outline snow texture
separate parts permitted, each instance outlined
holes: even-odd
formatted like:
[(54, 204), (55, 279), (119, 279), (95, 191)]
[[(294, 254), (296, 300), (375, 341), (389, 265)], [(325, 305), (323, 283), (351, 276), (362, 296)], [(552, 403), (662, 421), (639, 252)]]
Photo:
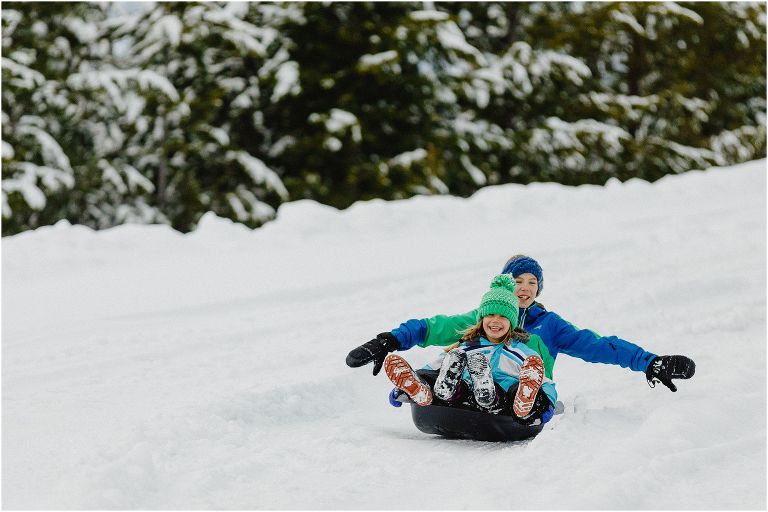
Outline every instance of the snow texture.
[[(306, 200), (282, 204), (274, 221), (255, 231), (208, 213), (194, 232), (183, 235), (164, 225), (124, 225), (98, 232), (65, 222), (2, 239), (3, 508), (17, 509), (766, 509), (766, 161), (737, 166), (668, 176), (653, 184), (637, 180), (571, 188), (549, 183), (487, 187), (469, 198), (420, 197), (394, 202), (368, 200), (341, 211)], [(687, 354), (698, 363), (695, 378), (678, 382), (679, 392), (648, 388), (643, 374), (608, 365), (592, 364), (560, 354), (553, 373), (566, 413), (555, 417), (534, 440), (504, 444), (446, 440), (417, 431), (407, 406), (395, 410), (386, 403), (391, 386), (383, 373), (372, 378), (370, 366), (354, 370), (343, 364), (347, 351), (409, 318), (473, 309), (508, 256), (522, 252), (536, 256), (545, 270), (547, 287), (539, 300), (575, 324), (629, 339), (658, 354)], [(439, 347), (402, 353), (415, 366), (437, 358)], [(484, 467), (477, 479), (460, 475), (460, 468)], [(455, 475), (435, 470), (448, 465), (458, 471)], [(467, 238), (480, 241), (468, 250)]]
[(386, 63), (396, 61), (398, 57), (398, 52), (394, 50), (387, 51), (374, 54), (365, 54), (359, 58), (359, 63), (361, 68), (364, 69), (376, 68)]
[(264, 184), (271, 190), (277, 192), (283, 200), (288, 198), (288, 192), (278, 174), (267, 166), (264, 162), (244, 151), (231, 151), (226, 154), (229, 159), (237, 161), (249, 175), (255, 184)]
[(409, 168), (416, 162), (422, 161), (427, 158), (428, 154), (426, 150), (422, 148), (419, 148), (411, 151), (401, 153), (390, 159), (387, 163), (391, 166), (401, 166)]
[(299, 64), (291, 60), (280, 65), (276, 74), (277, 84), (271, 98), (271, 102), (276, 102), (288, 94), (295, 95), (299, 93), (301, 89), (299, 79)]

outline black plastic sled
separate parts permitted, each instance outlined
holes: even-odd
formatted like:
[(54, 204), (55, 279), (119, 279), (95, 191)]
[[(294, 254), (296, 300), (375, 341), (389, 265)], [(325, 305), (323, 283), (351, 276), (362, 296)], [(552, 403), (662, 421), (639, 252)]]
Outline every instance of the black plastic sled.
[[(477, 411), (434, 405), (430, 405), (425, 407), (419, 406), (409, 400), (404, 393), (397, 401), (411, 404), (411, 413), (414, 424), (420, 431), (429, 434), (436, 434), (447, 438), (502, 442), (517, 441), (533, 438), (543, 430), (544, 424), (526, 426), (521, 424), (509, 416), (498, 415)], [(555, 414), (562, 414), (564, 407), (563, 403), (558, 401), (555, 408)]]

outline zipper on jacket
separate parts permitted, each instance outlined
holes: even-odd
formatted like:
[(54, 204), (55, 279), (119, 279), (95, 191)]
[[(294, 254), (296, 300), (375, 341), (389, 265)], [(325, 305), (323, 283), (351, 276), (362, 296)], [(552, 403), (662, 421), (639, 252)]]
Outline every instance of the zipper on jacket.
[(527, 317), (527, 313), (529, 306), (522, 311), (519, 318), (519, 324), (518, 322), (519, 327), (523, 328), (524, 330), (524, 325), (526, 317)]

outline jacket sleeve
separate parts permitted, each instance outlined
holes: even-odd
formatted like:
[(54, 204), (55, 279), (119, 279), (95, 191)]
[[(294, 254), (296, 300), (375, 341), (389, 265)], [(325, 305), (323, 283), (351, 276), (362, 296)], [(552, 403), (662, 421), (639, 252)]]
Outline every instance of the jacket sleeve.
[(455, 342), (461, 340), (462, 336), (461, 332), (470, 327), (476, 324), (476, 311), (474, 310), (464, 314), (450, 316), (440, 315), (426, 319), (427, 327), (426, 337), (420, 345), (424, 347), (432, 345), (443, 346), (450, 345)]
[(615, 336), (608, 336), (602, 337), (593, 331), (585, 329), (579, 329), (552, 312), (551, 322), (552, 338), (556, 343), (558, 351), (589, 362), (598, 363), (613, 364), (636, 371), (645, 372), (649, 363), (657, 355), (646, 351), (639, 346)]
[(400, 344), (400, 350), (407, 350), (416, 345), (423, 347), (432, 345), (447, 346), (461, 339), (461, 331), (475, 324), (475, 310), (461, 315), (448, 316), (441, 315), (425, 319), (410, 319), (391, 331)]
[(407, 350), (418, 344), (422, 343), (426, 337), (427, 329), (427, 324), (426, 320), (412, 319), (400, 324), (401, 325), (391, 331), (400, 344), (400, 350)]

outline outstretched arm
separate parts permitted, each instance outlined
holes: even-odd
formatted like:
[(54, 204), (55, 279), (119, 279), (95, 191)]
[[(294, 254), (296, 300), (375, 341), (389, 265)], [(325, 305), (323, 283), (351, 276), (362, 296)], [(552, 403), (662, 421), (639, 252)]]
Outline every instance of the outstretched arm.
[(359, 367), (374, 361), (373, 376), (377, 375), (382, 367), (384, 359), (388, 353), (397, 350), (407, 350), (416, 345), (424, 347), (431, 345), (449, 345), (461, 338), (460, 331), (474, 324), (475, 315), (473, 311), (464, 315), (446, 316), (442, 315), (426, 319), (412, 319), (405, 322), (390, 332), (380, 333), (377, 337), (350, 351), (346, 359), (346, 364), (351, 367)]
[(580, 358), (586, 361), (618, 365), (636, 371), (644, 372), (649, 383), (653, 388), (658, 381), (674, 392), (677, 388), (671, 379), (689, 379), (695, 374), (695, 364), (690, 358), (683, 356), (658, 356), (643, 349), (639, 346), (615, 336), (602, 337), (592, 331), (584, 329), (579, 329), (558, 316), (554, 315), (555, 338), (560, 351), (569, 355)]
[(446, 346), (460, 340), (462, 331), (475, 324), (476, 314), (474, 310), (467, 313), (449, 316), (441, 315), (419, 320), (415, 319), (409, 320), (391, 331), (400, 344), (400, 350), (407, 350), (417, 345), (423, 347), (434, 345), (441, 346)]
[(450, 316), (440, 315), (425, 320), (427, 327), (424, 339), (419, 345), (423, 347), (434, 345), (441, 346), (445, 346), (450, 345), (462, 338), (462, 331), (476, 324), (476, 309), (463, 314)]
[(655, 358), (656, 354), (650, 353), (633, 343), (614, 336), (601, 337), (596, 333), (587, 329), (579, 329), (552, 312), (549, 328), (551, 332), (550, 336), (556, 343), (556, 347), (558, 351), (589, 362), (611, 364), (617, 365), (634, 371), (645, 372), (651, 360)]

